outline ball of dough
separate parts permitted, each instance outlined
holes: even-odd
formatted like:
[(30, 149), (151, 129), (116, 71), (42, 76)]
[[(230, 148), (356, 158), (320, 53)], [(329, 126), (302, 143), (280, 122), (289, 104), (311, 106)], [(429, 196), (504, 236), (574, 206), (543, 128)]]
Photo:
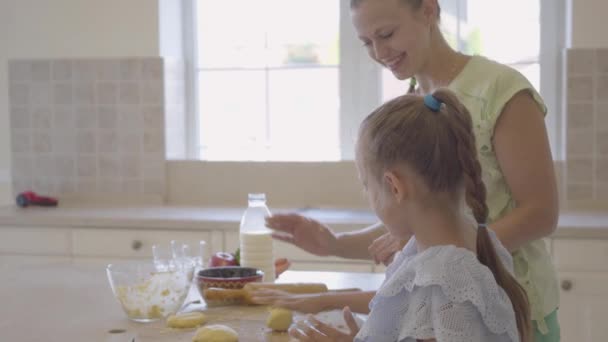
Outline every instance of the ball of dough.
[(238, 342), (238, 333), (231, 328), (227, 326), (221, 325), (210, 325), (198, 329), (192, 341), (195, 342)]
[(272, 308), (270, 312), (269, 316), (267, 320), (267, 326), (274, 331), (287, 331), (293, 321), (293, 315), (291, 310), (280, 308)]
[(191, 312), (189, 313), (185, 313), (176, 315), (172, 315), (167, 318), (167, 326), (171, 328), (185, 329), (190, 328), (194, 328), (199, 326), (207, 322), (207, 317), (203, 313), (199, 312)]

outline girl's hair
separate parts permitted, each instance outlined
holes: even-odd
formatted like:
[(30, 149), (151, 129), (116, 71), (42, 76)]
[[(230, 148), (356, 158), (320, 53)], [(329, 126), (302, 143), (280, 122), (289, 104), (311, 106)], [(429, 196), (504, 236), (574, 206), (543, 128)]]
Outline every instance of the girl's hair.
[[(423, 0), (396, 0), (406, 5), (411, 6), (412, 9), (417, 10), (421, 7)], [(351, 0), (350, 3), (350, 7), (353, 8), (357, 7), (363, 0)], [(439, 20), (441, 11), (440, 5), (438, 3), (438, 14), (437, 16)]]
[(485, 225), (488, 218), (488, 208), (486, 204), (486, 189), (482, 179), (481, 167), (477, 157), (477, 152), (470, 113), (449, 89), (438, 89), (432, 95), (443, 104), (436, 113), (424, 104), (424, 98), (416, 95), (404, 95), (387, 102), (370, 114), (361, 124), (359, 138), (362, 143), (358, 145), (359, 152), (368, 173), (378, 180), (386, 169), (404, 163), (419, 175), (431, 192), (439, 193), (459, 194), (464, 185), (467, 203), (472, 210), (479, 227), (477, 235), (477, 255), (480, 262), (491, 270), (498, 285), (502, 287), (509, 297), (515, 311), (518, 329), (522, 341), (529, 341), (531, 322), (528, 299), (525, 291), (505, 267), (498, 257)]

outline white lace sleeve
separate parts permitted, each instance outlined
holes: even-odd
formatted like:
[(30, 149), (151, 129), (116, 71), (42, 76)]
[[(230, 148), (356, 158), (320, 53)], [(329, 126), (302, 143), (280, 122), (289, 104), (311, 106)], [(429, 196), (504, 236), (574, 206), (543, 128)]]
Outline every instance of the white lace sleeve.
[(371, 313), (357, 336), (355, 341), (400, 341), (409, 342), (418, 339), (435, 339), (439, 342), (444, 341), (456, 342), (487, 341), (508, 342), (519, 341), (515, 317), (511, 303), (505, 292), (496, 283), (490, 270), (479, 263), (475, 255), (470, 251), (452, 246), (440, 246), (430, 248), (408, 260), (404, 261), (385, 282), (374, 299)]

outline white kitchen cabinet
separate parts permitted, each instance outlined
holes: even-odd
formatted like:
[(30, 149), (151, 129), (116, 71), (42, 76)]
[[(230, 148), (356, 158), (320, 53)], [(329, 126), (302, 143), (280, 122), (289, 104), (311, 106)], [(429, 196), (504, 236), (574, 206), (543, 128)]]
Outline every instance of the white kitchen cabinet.
[(209, 232), (201, 231), (167, 231), (136, 229), (95, 229), (88, 228), (84, 229), (73, 229), (72, 234), (72, 248), (74, 257), (104, 257), (127, 258), (143, 258), (152, 256), (152, 245), (159, 244), (168, 248), (171, 240), (175, 240), (189, 244), (193, 250), (192, 253), (198, 253), (198, 244), (200, 240), (206, 240), (209, 244), (211, 236)]
[(559, 313), (562, 341), (587, 341), (591, 342), (608, 340), (608, 326), (606, 323), (606, 317), (608, 317), (608, 272), (559, 272), (560, 285), (561, 289), (561, 300)]
[(553, 257), (554, 263), (559, 271), (573, 271), (577, 272), (586, 271), (597, 271), (608, 272), (608, 240), (566, 239), (555, 239), (553, 242)]
[(608, 315), (608, 240), (555, 239), (553, 243), (553, 257), (558, 273), (560, 285), (560, 303), (559, 318), (562, 336), (562, 341), (608, 341), (608, 327), (605, 323), (605, 319)]
[(69, 256), (71, 251), (70, 230), (68, 229), (41, 227), (31, 227), (19, 226), (17, 227), (0, 227), (0, 254), (10, 254), (40, 256)]
[(239, 248), (239, 242), (240, 244), (239, 236), (239, 232), (237, 231), (227, 231), (225, 232), (224, 233), (224, 251), (233, 253), (234, 252)]
[(71, 261), (71, 257), (67, 256), (43, 256), (21, 255), (12, 254), (8, 255), (0, 255), (0, 265), (8, 265), (6, 264), (23, 266), (34, 265), (39, 265), (43, 264), (48, 265), (69, 263)]

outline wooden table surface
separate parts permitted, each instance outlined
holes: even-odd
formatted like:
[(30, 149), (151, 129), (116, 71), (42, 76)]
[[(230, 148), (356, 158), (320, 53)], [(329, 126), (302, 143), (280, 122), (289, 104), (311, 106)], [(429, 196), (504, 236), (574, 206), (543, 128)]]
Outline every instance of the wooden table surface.
[[(0, 341), (45, 341), (99, 341), (104, 342), (191, 341), (194, 330), (178, 331), (166, 329), (164, 320), (146, 324), (137, 323), (128, 320), (112, 293), (106, 276), (105, 265), (98, 262), (85, 264), (66, 261), (40, 260), (33, 262), (20, 262), (13, 258), (8, 259), (0, 256), (0, 297), (2, 301), (0, 305)], [(289, 341), (287, 334), (269, 334), (265, 329), (263, 323), (267, 315), (265, 307), (230, 307), (207, 309), (202, 305), (188, 307), (188, 310), (206, 310), (213, 322), (234, 326), (240, 333), (240, 341)], [(384, 274), (331, 272), (311, 272), (289, 271), (280, 276), (279, 282), (325, 282), (330, 289), (357, 288), (364, 290), (376, 290), (384, 278)], [(188, 300), (200, 299), (197, 289), (193, 285)], [(122, 330), (122, 333), (108, 333), (113, 330)]]

